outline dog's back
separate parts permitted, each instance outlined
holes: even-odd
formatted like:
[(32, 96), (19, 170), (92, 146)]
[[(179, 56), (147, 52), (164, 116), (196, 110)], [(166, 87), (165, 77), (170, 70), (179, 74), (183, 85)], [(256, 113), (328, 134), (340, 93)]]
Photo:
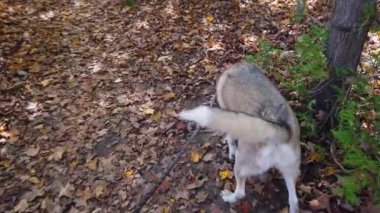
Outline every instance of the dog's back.
[(295, 117), (293, 112), (287, 102), (272, 83), (260, 70), (256, 65), (244, 62), (229, 67), (220, 77), (217, 84), (217, 99), (221, 108), (237, 112), (242, 112), (282, 126), (288, 129), (290, 135), (293, 140), (299, 138), (299, 128), (297, 119)]

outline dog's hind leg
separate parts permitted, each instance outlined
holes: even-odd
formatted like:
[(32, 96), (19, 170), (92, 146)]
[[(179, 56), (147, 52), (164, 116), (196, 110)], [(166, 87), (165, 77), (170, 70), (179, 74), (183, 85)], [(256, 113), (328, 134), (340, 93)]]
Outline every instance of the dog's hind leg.
[(225, 202), (234, 203), (239, 200), (245, 197), (245, 187), (246, 177), (238, 175), (235, 174), (236, 184), (236, 188), (234, 192), (232, 192), (228, 190), (223, 190), (221, 193), (222, 198)]
[(287, 169), (282, 169), (281, 172), (283, 174), (288, 192), (288, 196), (289, 204), (290, 208), (289, 213), (298, 213), (299, 211), (297, 194), (296, 193), (296, 180), (298, 176), (299, 172), (299, 169), (297, 168), (285, 168)]
[(226, 143), (227, 141), (229, 153), (229, 158), (230, 160), (234, 160), (235, 158), (235, 156), (237, 148), (236, 139), (232, 138), (231, 136), (227, 134), (225, 138), (223, 139)]
[(234, 192), (228, 191), (230, 190), (223, 190), (221, 193), (222, 199), (227, 202), (232, 203), (233, 203), (244, 197), (245, 197), (245, 184), (247, 176), (243, 173), (243, 169), (245, 169), (241, 167), (241, 163), (238, 158), (237, 161), (235, 164), (234, 170), (234, 174), (236, 182), (236, 188)]

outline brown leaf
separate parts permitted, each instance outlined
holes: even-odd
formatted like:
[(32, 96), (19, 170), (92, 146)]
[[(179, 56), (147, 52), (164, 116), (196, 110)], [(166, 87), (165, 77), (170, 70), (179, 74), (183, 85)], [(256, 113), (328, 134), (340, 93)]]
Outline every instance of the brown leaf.
[(330, 199), (329, 195), (325, 194), (316, 199), (309, 201), (309, 205), (311, 209), (311, 210), (316, 211), (326, 210), (329, 212), (327, 213), (331, 213), (330, 204)]
[(65, 151), (66, 150), (62, 147), (57, 147), (52, 155), (49, 156), (48, 159), (50, 161), (52, 160), (57, 161), (62, 159), (63, 154)]
[(208, 178), (203, 178), (205, 179), (199, 180), (197, 181), (188, 185), (187, 188), (189, 190), (198, 188), (202, 186), (207, 179)]
[(209, 162), (213, 160), (214, 158), (214, 154), (210, 152), (211, 153), (207, 153), (207, 154), (203, 156), (202, 160), (206, 162)]
[(28, 205), (28, 201), (25, 199), (21, 199), (23, 200), (20, 200), (18, 204), (14, 207), (14, 211), (17, 212), (25, 212), (26, 208), (27, 210)]
[(165, 193), (169, 188), (171, 184), (166, 178), (161, 184), (159, 187), (159, 192), (161, 193)]
[(63, 187), (61, 189), (58, 197), (61, 197), (63, 196), (70, 197), (71, 199), (72, 195), (72, 194), (74, 190), (75, 189), (73, 185), (69, 183), (68, 183)]
[(102, 184), (98, 184), (97, 186), (96, 184), (95, 191), (95, 195), (98, 199), (104, 192), (105, 186)]
[(47, 198), (46, 198), (42, 201), (41, 208), (42, 209), (43, 209), (47, 211), (48, 212), (53, 212), (54, 209), (56, 205), (51, 199)]
[(245, 213), (249, 213), (250, 211), (250, 206), (248, 202), (249, 201), (242, 201), (239, 205), (239, 210), (240, 208), (241, 212)]
[(97, 168), (97, 164), (98, 160), (99, 159), (95, 158), (85, 164), (86, 167), (92, 170), (96, 170)]
[(189, 198), (189, 192), (185, 190), (183, 191), (178, 191), (176, 195), (175, 194), (175, 199), (177, 200), (181, 199), (188, 200)]
[(34, 157), (35, 156), (39, 153), (39, 149), (38, 147), (36, 148), (30, 147), (32, 148), (28, 148), (25, 152), (26, 155), (30, 157)]
[(203, 202), (207, 199), (208, 195), (205, 191), (201, 191), (197, 193), (196, 198), (197, 202), (199, 203)]

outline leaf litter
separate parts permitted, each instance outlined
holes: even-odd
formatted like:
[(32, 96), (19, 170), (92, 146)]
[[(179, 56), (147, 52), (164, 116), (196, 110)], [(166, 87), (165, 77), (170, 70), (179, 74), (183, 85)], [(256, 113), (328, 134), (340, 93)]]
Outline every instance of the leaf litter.
[[(32, 0), (27, 2), (5, 0), (0, 3), (0, 24), (4, 26), (0, 40), (0, 153), (0, 212), (45, 211), (49, 212), (78, 211), (109, 212), (132, 212), (172, 163), (173, 158), (184, 144), (188, 128), (186, 123), (176, 120), (175, 114), (181, 109), (210, 101), (215, 93), (214, 84), (218, 74), (227, 66), (242, 59), (246, 53), (258, 51), (257, 38), (266, 38), (286, 50), (291, 49), (297, 36), (303, 33), (306, 25), (294, 24), (291, 10), (295, 1), (235, 1), (201, 1), (135, 1), (137, 7), (133, 9), (123, 6), (120, 1), (92, 1), (78, 0), (70, 2)], [(222, 201), (219, 195), (221, 189), (234, 189), (232, 165), (228, 158), (226, 145), (221, 144), (219, 135), (203, 134), (188, 146), (187, 155), (182, 155), (172, 170), (145, 204), (142, 210), (153, 212), (159, 211), (168, 212), (175, 210), (192, 211), (196, 210), (213, 212), (234, 211), (248, 212), (258, 208), (283, 212), (287, 204), (285, 185), (281, 182), (270, 188), (248, 180), (247, 197), (237, 205), (230, 206)], [(313, 190), (325, 176), (333, 176), (339, 171), (331, 165), (323, 165), (323, 159), (316, 153), (306, 150), (307, 166), (322, 174), (312, 181), (301, 180), (303, 184), (299, 188), (301, 207), (313, 209), (328, 209), (329, 200)], [(327, 21), (328, 8), (310, 2), (310, 13), (322, 23)], [(276, 200), (279, 205), (272, 207), (270, 200)], [(265, 200), (263, 194), (275, 196)]]

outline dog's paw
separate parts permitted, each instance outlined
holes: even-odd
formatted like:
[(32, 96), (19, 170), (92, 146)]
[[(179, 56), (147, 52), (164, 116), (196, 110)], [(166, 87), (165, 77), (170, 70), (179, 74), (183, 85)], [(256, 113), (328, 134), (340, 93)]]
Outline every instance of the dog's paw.
[(234, 203), (240, 199), (244, 197), (244, 194), (240, 194), (234, 193), (228, 190), (224, 190), (221, 192), (221, 196), (222, 198), (225, 202)]

